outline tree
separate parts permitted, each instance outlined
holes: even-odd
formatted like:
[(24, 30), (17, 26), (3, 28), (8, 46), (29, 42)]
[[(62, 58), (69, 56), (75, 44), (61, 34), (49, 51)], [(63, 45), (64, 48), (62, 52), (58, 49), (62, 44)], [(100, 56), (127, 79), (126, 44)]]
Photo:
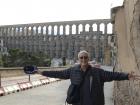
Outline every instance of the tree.
[(31, 65), (42, 66), (50, 66), (51, 59), (47, 56), (48, 55), (42, 52), (34, 53), (32, 53), (24, 52), (19, 49), (11, 49), (10, 48), (9, 53), (8, 55), (4, 55), (3, 57), (4, 67), (19, 67), (27, 65)]
[(3, 65), (2, 54), (0, 52), (0, 67), (4, 66)]

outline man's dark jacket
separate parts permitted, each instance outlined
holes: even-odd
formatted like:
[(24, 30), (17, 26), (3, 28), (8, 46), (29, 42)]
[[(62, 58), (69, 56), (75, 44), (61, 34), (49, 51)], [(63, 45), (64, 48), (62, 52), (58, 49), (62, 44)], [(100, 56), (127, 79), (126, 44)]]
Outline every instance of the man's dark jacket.
[[(92, 67), (89, 64), (88, 70), (87, 68), (88, 71), (86, 75), (92, 76), (92, 81), (91, 85), (92, 83), (91, 90), (91, 96), (93, 105), (104, 105), (105, 101), (104, 103), (104, 82), (107, 82), (115, 80), (128, 80), (128, 74), (124, 73), (115, 72), (105, 71), (103, 69)], [(82, 80), (82, 71), (80, 69), (80, 65), (75, 65), (77, 66), (71, 67), (68, 69), (61, 71), (44, 71), (43, 70), (42, 75), (55, 78), (66, 79), (70, 79), (71, 83), (76, 84), (80, 84), (80, 83)], [(83, 105), (81, 104), (83, 103), (79, 104), (77, 105)]]

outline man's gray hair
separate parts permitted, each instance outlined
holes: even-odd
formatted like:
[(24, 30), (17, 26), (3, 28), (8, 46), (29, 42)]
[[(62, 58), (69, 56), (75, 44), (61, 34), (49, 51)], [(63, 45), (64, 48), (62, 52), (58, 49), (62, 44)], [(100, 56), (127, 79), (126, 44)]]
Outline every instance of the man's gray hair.
[(78, 59), (82, 53), (88, 54), (87, 55), (89, 58), (89, 53), (85, 50), (83, 50), (79, 52), (78, 55)]

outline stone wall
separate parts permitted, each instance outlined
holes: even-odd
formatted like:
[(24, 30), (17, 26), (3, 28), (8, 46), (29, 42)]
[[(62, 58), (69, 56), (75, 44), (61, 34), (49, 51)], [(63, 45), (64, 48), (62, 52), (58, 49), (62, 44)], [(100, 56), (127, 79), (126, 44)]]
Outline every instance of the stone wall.
[[(115, 71), (119, 71), (128, 72), (134, 71), (136, 74), (140, 75), (140, 34), (140, 0), (124, 0), (124, 2), (123, 6), (113, 8), (112, 11), (112, 21), (114, 24), (114, 33), (116, 34), (117, 54), (117, 65), (115, 69)], [(140, 105), (140, 99), (139, 101), (140, 93), (140, 81), (118, 81), (120, 82), (115, 82), (114, 93), (114, 99), (115, 105)]]
[[(21, 76), (26, 75), (24, 72), (22, 67), (14, 67), (12, 68), (0, 68), (0, 74), (2, 78), (10, 77)], [(63, 67), (38, 67), (38, 69), (42, 71), (45, 70), (63, 70), (67, 68), (68, 67), (65, 67), (61, 66)]]

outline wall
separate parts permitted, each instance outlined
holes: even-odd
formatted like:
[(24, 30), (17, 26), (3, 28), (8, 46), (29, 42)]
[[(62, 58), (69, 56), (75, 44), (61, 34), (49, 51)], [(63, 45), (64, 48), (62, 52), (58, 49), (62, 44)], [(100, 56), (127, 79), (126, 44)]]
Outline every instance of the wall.
[[(17, 67), (13, 68), (0, 68), (0, 73), (2, 78), (5, 77), (9, 77), (20, 76), (25, 75), (25, 74), (22, 67)], [(66, 67), (61, 66), (63, 67), (38, 67), (38, 69), (43, 71), (44, 70), (62, 70), (68, 68)]]
[[(115, 69), (115, 71), (119, 71), (128, 72), (134, 71), (136, 74), (140, 75), (140, 52), (140, 11), (140, 0), (125, 0), (123, 6), (120, 7), (116, 7), (112, 9), (112, 21), (114, 24), (114, 33), (116, 34), (117, 52), (117, 65)], [(139, 101), (140, 94), (139, 89), (140, 91), (140, 82), (138, 81), (122, 81), (120, 82), (115, 82), (114, 93), (114, 99), (115, 105), (140, 105), (140, 99)]]

